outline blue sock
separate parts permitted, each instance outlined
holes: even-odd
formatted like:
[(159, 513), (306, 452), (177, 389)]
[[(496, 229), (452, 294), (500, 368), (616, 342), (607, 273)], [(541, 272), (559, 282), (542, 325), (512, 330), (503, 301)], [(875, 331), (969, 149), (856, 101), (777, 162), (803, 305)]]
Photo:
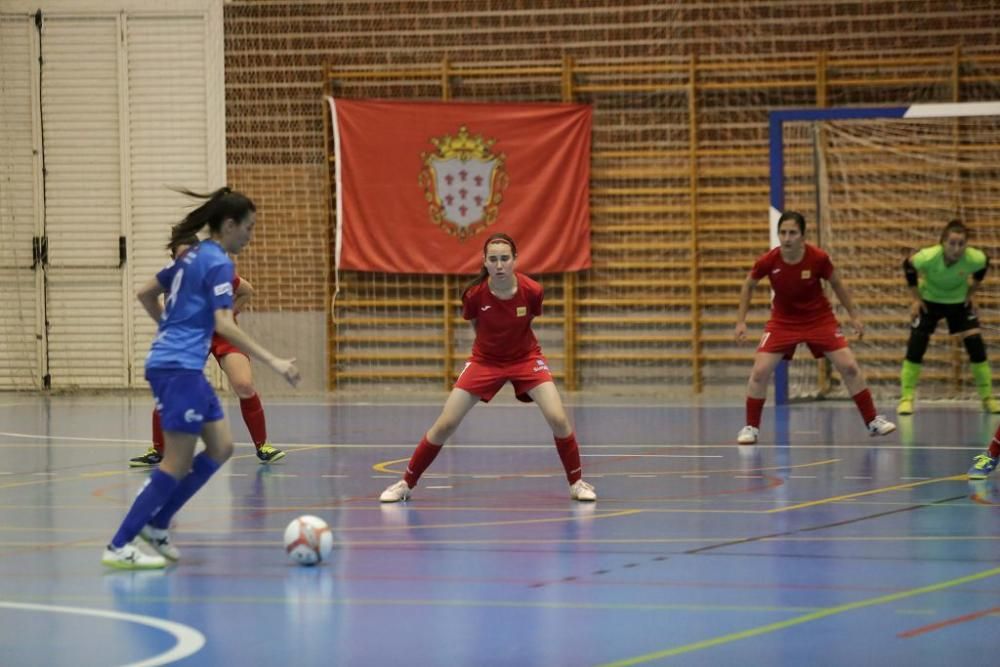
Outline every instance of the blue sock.
[(172, 495), (178, 487), (178, 482), (175, 478), (159, 469), (154, 469), (145, 484), (136, 497), (130, 509), (123, 520), (110, 544), (116, 548), (120, 548), (134, 539), (142, 529)]
[(172, 518), (181, 508), (209, 479), (221, 466), (210, 458), (206, 452), (202, 452), (193, 458), (191, 472), (179, 482), (173, 493), (148, 522), (155, 528), (164, 529), (168, 528)]

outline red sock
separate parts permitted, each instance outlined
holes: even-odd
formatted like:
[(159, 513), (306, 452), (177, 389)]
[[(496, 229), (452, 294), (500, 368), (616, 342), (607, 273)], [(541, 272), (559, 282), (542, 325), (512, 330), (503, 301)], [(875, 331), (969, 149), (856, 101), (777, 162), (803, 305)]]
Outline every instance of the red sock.
[(404, 478), (408, 486), (411, 488), (415, 487), (420, 477), (431, 464), (441, 450), (443, 445), (433, 444), (425, 436), (421, 440), (410, 459)]
[(870, 391), (866, 388), (852, 397), (857, 406), (866, 425), (870, 423), (877, 415), (876, 409)]
[(997, 458), (1000, 454), (1000, 427), (998, 427), (992, 439), (988, 449), (988, 453), (990, 457)]
[(582, 466), (575, 434), (572, 433), (564, 438), (554, 437), (555, 444), (560, 458), (565, 470), (568, 481), (571, 485), (582, 478)]
[(161, 418), (158, 410), (154, 408), (152, 415), (152, 440), (153, 448), (162, 456), (164, 449), (164, 439), (161, 422)]
[(767, 398), (755, 398), (747, 396), (746, 401), (746, 424), (754, 427), (759, 428), (761, 420), (763, 408)]
[(242, 416), (250, 434), (255, 447), (259, 448), (267, 439), (266, 421), (264, 411), (258, 395), (256, 392), (253, 396), (247, 399), (240, 399), (240, 405)]

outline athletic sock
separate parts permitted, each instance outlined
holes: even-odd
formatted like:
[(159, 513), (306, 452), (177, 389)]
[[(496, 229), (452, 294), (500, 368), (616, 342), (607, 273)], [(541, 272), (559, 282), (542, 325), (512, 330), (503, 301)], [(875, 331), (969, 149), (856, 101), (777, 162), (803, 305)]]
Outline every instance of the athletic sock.
[(913, 400), (916, 388), (922, 368), (922, 364), (913, 362), (908, 360), (904, 360), (902, 366), (900, 377), (900, 395), (901, 399)]
[(869, 389), (866, 388), (856, 394), (852, 397), (866, 425), (870, 423), (877, 415), (876, 409)]
[(554, 436), (555, 445), (565, 471), (569, 484), (573, 484), (582, 478), (582, 467), (578, 444), (574, 433), (570, 433), (569, 435), (563, 438)]
[(419, 479), (424, 472), (433, 462), (444, 445), (432, 444), (425, 435), (420, 441), (410, 459), (404, 478), (408, 486), (411, 488), (415, 487)]
[(191, 471), (179, 482), (170, 497), (148, 521), (154, 528), (165, 529), (169, 528), (170, 520), (183, 506), (209, 479), (221, 466), (210, 458), (206, 452), (202, 452), (193, 458)]
[(267, 441), (267, 434), (265, 414), (258, 394), (255, 393), (252, 397), (245, 399), (240, 399), (240, 407), (243, 418), (251, 437), (253, 444), (258, 448)]
[(767, 398), (755, 398), (747, 396), (746, 401), (746, 424), (756, 428), (760, 427), (762, 416), (762, 411)]
[(167, 473), (159, 469), (154, 469), (138, 494), (115, 535), (111, 541), (111, 545), (116, 548), (120, 548), (134, 539), (142, 529), (175, 492), (178, 486), (178, 481)]
[(152, 444), (154, 449), (162, 456), (164, 449), (164, 439), (160, 414), (158, 410), (155, 407), (152, 413)]
[(970, 369), (973, 376), (977, 391), (981, 399), (986, 399), (992, 397), (992, 376), (989, 361), (984, 361), (976, 363), (970, 363)]

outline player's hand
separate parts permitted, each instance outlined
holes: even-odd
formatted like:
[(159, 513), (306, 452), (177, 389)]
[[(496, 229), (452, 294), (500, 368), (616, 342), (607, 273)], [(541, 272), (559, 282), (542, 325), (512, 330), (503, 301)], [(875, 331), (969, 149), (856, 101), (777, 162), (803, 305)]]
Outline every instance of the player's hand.
[(745, 322), (738, 322), (735, 327), (734, 332), (734, 336), (736, 340), (741, 341), (745, 340), (747, 336), (747, 326)]
[(299, 370), (295, 364), (296, 359), (275, 359), (271, 367), (275, 372), (284, 377), (287, 382), (292, 386), (296, 386), (300, 380), (300, 374)]
[(863, 338), (864, 332), (864, 325), (860, 318), (851, 318), (850, 325), (859, 340)]
[(927, 312), (927, 307), (924, 301), (922, 299), (915, 301), (911, 304), (910, 312), (911, 318), (913, 320), (918, 320), (922, 314)]

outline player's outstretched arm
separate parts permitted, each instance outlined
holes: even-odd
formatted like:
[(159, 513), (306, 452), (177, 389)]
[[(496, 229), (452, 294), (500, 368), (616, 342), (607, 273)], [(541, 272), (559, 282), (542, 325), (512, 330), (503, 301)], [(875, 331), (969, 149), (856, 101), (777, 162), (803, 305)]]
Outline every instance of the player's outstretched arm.
[(734, 332), (735, 339), (741, 341), (746, 339), (747, 332), (746, 319), (749, 309), (753, 292), (759, 282), (748, 275), (741, 289), (740, 299)]
[(903, 263), (903, 268), (904, 274), (911, 297), (911, 318), (916, 318), (920, 316), (921, 312), (926, 312), (927, 308), (923, 300), (919, 290), (919, 273), (913, 262), (914, 256), (909, 256)]
[(159, 322), (163, 313), (163, 306), (159, 297), (165, 292), (158, 280), (154, 277), (137, 290), (136, 297), (146, 311), (154, 321)]
[(251, 283), (241, 277), (239, 284), (234, 293), (233, 298), (233, 309), (236, 314), (243, 311), (246, 305), (251, 299), (254, 293), (254, 289)]
[(858, 338), (863, 338), (864, 326), (850, 293), (847, 287), (840, 278), (836, 270), (834, 270), (831, 275), (828, 281), (838, 299), (847, 311), (850, 319), (850, 324)]
[(214, 314), (215, 324), (215, 331), (245, 352), (259, 359), (265, 363), (274, 371), (285, 378), (288, 383), (294, 386), (299, 382), (300, 374), (293, 358), (286, 359), (278, 357), (258, 343), (248, 334), (240, 329), (233, 318), (233, 311), (228, 309), (217, 309)]

